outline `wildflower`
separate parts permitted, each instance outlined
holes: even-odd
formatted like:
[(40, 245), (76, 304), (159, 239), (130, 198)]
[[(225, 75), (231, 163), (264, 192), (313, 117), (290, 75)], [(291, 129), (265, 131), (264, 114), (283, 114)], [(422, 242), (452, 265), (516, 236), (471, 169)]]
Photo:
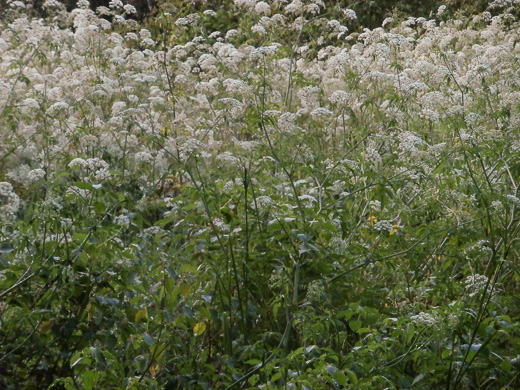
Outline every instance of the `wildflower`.
[(477, 274), (473, 274), (475, 275), (468, 276), (465, 281), (465, 287), (468, 292), (470, 296), (475, 296), (474, 295), (484, 291), (487, 285), (488, 290), (486, 291), (491, 292), (492, 288), (491, 284), (489, 283), (489, 279), (485, 275)]
[(347, 20), (352, 21), (356, 20), (357, 19), (357, 15), (355, 11), (351, 9), (344, 9), (342, 10), (343, 14)]
[(76, 4), (79, 9), (88, 9), (90, 8), (90, 4), (88, 0), (78, 0)]
[(144, 29), (144, 28), (139, 31), (139, 35), (141, 39), (151, 38), (152, 37), (151, 33), (148, 29)]
[(435, 326), (438, 322), (438, 321), (437, 317), (431, 314), (423, 312), (419, 313), (410, 317), (413, 323), (427, 327), (431, 327)]
[(342, 104), (346, 104), (349, 100), (350, 94), (342, 90), (335, 90), (331, 95), (328, 100), (332, 103)]
[(134, 158), (136, 162), (145, 163), (152, 163), (154, 159), (152, 155), (148, 152), (139, 152), (134, 155)]
[(85, 167), (87, 164), (85, 160), (81, 158), (76, 158), (69, 162), (68, 166), (69, 168), (80, 167)]
[(338, 21), (334, 19), (327, 22), (327, 26), (332, 29), (335, 29), (340, 27), (341, 25), (342, 24)]
[(0, 182), (0, 220), (13, 219), (18, 210), (20, 205), (20, 200), (17, 194), (13, 190), (13, 188), (11, 184), (7, 182)]
[(332, 115), (333, 113), (333, 112), (327, 109), (322, 107), (318, 107), (311, 112), (311, 116), (315, 119), (323, 116)]
[(110, 0), (109, 4), (109, 8), (115, 9), (122, 8), (123, 6), (123, 4), (121, 0)]
[(211, 54), (205, 54), (201, 55), (198, 60), (197, 63), (202, 70), (205, 71), (209, 71), (215, 69), (216, 69), (215, 65), (217, 61), (215, 57)]
[(511, 204), (512, 204), (517, 207), (520, 207), (520, 199), (517, 197), (513, 195), (507, 194), (509, 195), (505, 195), (506, 200)]
[(128, 4), (125, 4), (123, 7), (125, 13), (130, 14), (136, 14), (137, 12), (136, 8), (132, 5)]
[(303, 195), (298, 196), (298, 199), (301, 201), (306, 201), (306, 204), (305, 202), (304, 207), (308, 208), (312, 208), (314, 207), (314, 203), (317, 203), (317, 199), (311, 195), (305, 194)]
[(250, 92), (251, 92), (251, 88), (246, 82), (239, 80), (231, 79), (229, 78), (223, 81), (224, 88), (225, 87), (227, 92), (235, 92), (241, 94), (246, 94)]
[(219, 218), (216, 218), (213, 222), (214, 226), (221, 232), (225, 232), (223, 233), (229, 232), (230, 228), (229, 225), (224, 222)]
[(216, 159), (227, 164), (231, 166), (238, 166), (240, 161), (237, 157), (234, 156), (231, 152), (227, 151), (225, 151), (217, 156)]
[(251, 31), (254, 33), (257, 33), (261, 35), (265, 35), (267, 33), (264, 27), (258, 24), (255, 25), (251, 27)]
[(156, 236), (161, 235), (166, 232), (165, 231), (165, 230), (158, 226), (151, 226), (151, 227), (144, 229), (139, 235), (140, 238), (149, 239), (152, 237)]
[(22, 103), (25, 107), (33, 109), (39, 109), (40, 107), (39, 102), (32, 98), (26, 98)]
[(256, 197), (254, 202), (251, 203), (251, 207), (254, 208), (258, 208), (259, 214), (263, 214), (270, 210), (271, 207), (273, 206), (274, 202), (269, 196), (265, 195), (261, 195), (261, 196)]
[(234, 4), (237, 6), (243, 6), (248, 8), (251, 9), (255, 8), (256, 2), (256, 0), (234, 0)]
[(330, 250), (331, 248), (332, 253), (339, 255), (345, 255), (347, 252), (348, 246), (347, 241), (339, 237), (334, 237), (330, 240), (329, 244)]
[(129, 217), (129, 214), (121, 214), (123, 215), (116, 216), (114, 220), (115, 224), (125, 228), (128, 228), (130, 225), (131, 221)]
[(290, 4), (285, 7), (285, 12), (290, 14), (291, 13), (298, 13), (302, 11), (303, 9), (303, 3), (299, 0), (293, 0)]
[(67, 103), (63, 102), (57, 102), (52, 105), (47, 109), (46, 113), (50, 115), (54, 114), (58, 112), (67, 110), (69, 107), (69, 105)]
[(42, 7), (45, 8), (59, 8), (62, 4), (57, 0), (47, 0), (43, 3)]
[(33, 182), (39, 181), (45, 177), (46, 173), (43, 169), (35, 169), (28, 172), (27, 177), (28, 181)]
[(317, 280), (310, 282), (307, 287), (306, 298), (308, 301), (313, 302), (318, 302), (322, 300), (323, 300), (325, 292), (324, 290), (323, 283), (318, 280)]
[(388, 17), (384, 19), (382, 23), (382, 27), (384, 27), (389, 24), (393, 22), (394, 21), (392, 17)]
[(307, 4), (304, 9), (305, 9), (305, 11), (313, 15), (315, 15), (319, 14), (321, 9), (319, 5), (315, 4)]
[(261, 2), (256, 3), (255, 8), (255, 12), (259, 14), (268, 14), (270, 11), (270, 5), (263, 1), (259, 1)]
[(256, 48), (251, 52), (250, 57), (252, 59), (259, 59), (264, 58), (268, 56), (270, 56), (276, 53), (278, 48), (278, 45), (273, 44), (273, 45)]
[(393, 222), (390, 220), (382, 220), (375, 223), (375, 225), (373, 227), (374, 230), (379, 232), (382, 231), (390, 232), (393, 230), (394, 226)]
[(18, 7), (19, 8), (26, 8), (25, 2), (24, 4), (22, 1), (12, 1), (9, 5), (14, 8)]
[(146, 47), (150, 47), (155, 45), (156, 43), (153, 39), (149, 38), (144, 38), (146, 39), (142, 39), (141, 44), (141, 46)]
[(228, 30), (225, 36), (225, 39), (230, 39), (237, 35), (238, 35), (238, 30), (234, 29), (229, 29), (231, 30)]

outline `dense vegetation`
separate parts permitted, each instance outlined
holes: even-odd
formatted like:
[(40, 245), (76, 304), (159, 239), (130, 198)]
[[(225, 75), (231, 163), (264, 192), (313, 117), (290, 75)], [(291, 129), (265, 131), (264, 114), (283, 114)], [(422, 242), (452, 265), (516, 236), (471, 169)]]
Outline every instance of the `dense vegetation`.
[(0, 389), (241, 389), (520, 388), (520, 277), (518, 268), (520, 228), (520, 83), (518, 1), (506, 0), (485, 4), (470, 18), (458, 19), (467, 3), (448, 3), (423, 17), (404, 16), (397, 8), (374, 28), (352, 8), (318, 0), (206, 2), (164, 2), (143, 25), (135, 21), (136, 7), (115, 0), (94, 12), (86, 0), (70, 10), (57, 0), (42, 1), (41, 10), (30, 9), (23, 0), (8, 0), (0, 31)]

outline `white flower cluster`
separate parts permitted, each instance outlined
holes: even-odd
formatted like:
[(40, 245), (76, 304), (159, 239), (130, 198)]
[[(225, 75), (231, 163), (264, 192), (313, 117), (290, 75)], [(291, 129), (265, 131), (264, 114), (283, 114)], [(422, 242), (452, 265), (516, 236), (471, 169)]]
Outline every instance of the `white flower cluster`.
[(331, 240), (330, 239), (329, 246), (331, 251), (335, 254), (340, 255), (344, 255), (347, 253), (348, 245), (347, 241), (339, 237), (334, 236)]
[(20, 199), (14, 191), (13, 186), (8, 182), (0, 182), (0, 221), (9, 221), (14, 219), (19, 209), (20, 205)]
[(376, 231), (382, 231), (391, 232), (393, 228), (393, 221), (391, 220), (381, 220), (374, 224), (373, 229)]
[(480, 293), (486, 290), (486, 286), (488, 292), (492, 290), (492, 286), (489, 282), (489, 279), (484, 275), (479, 274), (475, 274), (466, 278), (465, 283), (465, 287), (468, 292), (470, 296)]
[(115, 217), (114, 220), (115, 224), (125, 228), (127, 228), (129, 227), (131, 223), (131, 219), (128, 213), (124, 213), (126, 214), (121, 214)]
[(76, 158), (69, 162), (68, 167), (71, 168), (80, 168), (86, 175), (82, 177), (82, 180), (89, 182), (93, 179), (92, 178), (99, 182), (101, 182), (110, 178), (111, 174), (109, 170), (109, 165), (104, 160), (97, 158), (92, 158), (85, 160), (81, 158)]
[(431, 327), (433, 327), (439, 323), (438, 317), (432, 314), (424, 312), (420, 312), (420, 313), (416, 315), (412, 315), (410, 318), (414, 324), (430, 328)]

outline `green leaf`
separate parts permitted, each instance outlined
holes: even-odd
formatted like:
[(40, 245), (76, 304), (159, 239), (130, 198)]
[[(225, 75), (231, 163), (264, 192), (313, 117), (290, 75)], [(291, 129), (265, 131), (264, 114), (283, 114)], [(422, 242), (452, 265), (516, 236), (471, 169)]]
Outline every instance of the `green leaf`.
[(337, 370), (337, 367), (331, 365), (327, 365), (326, 364), (325, 369), (329, 375), (333, 376)]
[(510, 361), (506, 359), (502, 361), (500, 365), (500, 368), (507, 373), (510, 373), (512, 368), (512, 366), (511, 361)]
[(105, 367), (106, 363), (106, 361), (102, 351), (97, 348), (93, 347), (90, 348), (92, 354), (96, 360), (96, 361), (100, 366)]
[(143, 341), (149, 346), (155, 345), (154, 344), (155, 342), (154, 338), (147, 333), (144, 333), (142, 337), (143, 337)]
[(358, 320), (354, 320), (356, 321), (350, 321), (349, 324), (350, 329), (354, 332), (356, 332), (361, 328), (362, 324), (362, 322)]
[(84, 389), (89, 390), (91, 390), (99, 379), (99, 373), (95, 371), (90, 370), (86, 370), (81, 373), (81, 379), (84, 386)]
[(412, 383), (412, 386), (419, 382), (420, 381), (424, 378), (424, 374), (420, 374), (418, 375), (414, 378), (414, 379)]
[(350, 382), (351, 383), (355, 385), (359, 382), (358, 381), (356, 374), (352, 371), (350, 370), (346, 370), (346, 373)]
[(75, 182), (74, 184), (77, 188), (85, 190), (94, 190), (94, 186), (93, 188), (92, 184), (84, 182)]

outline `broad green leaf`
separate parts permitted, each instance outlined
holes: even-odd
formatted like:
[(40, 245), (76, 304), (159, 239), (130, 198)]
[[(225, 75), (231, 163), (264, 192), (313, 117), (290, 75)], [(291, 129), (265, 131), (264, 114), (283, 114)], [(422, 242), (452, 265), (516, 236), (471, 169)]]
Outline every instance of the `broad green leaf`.
[(90, 370), (86, 370), (82, 372), (80, 376), (85, 390), (89, 390), (93, 389), (95, 385), (99, 378), (99, 373), (95, 371)]
[(147, 333), (144, 333), (143, 336), (142, 335), (144, 341), (148, 346), (152, 346), (155, 342), (154, 338)]

